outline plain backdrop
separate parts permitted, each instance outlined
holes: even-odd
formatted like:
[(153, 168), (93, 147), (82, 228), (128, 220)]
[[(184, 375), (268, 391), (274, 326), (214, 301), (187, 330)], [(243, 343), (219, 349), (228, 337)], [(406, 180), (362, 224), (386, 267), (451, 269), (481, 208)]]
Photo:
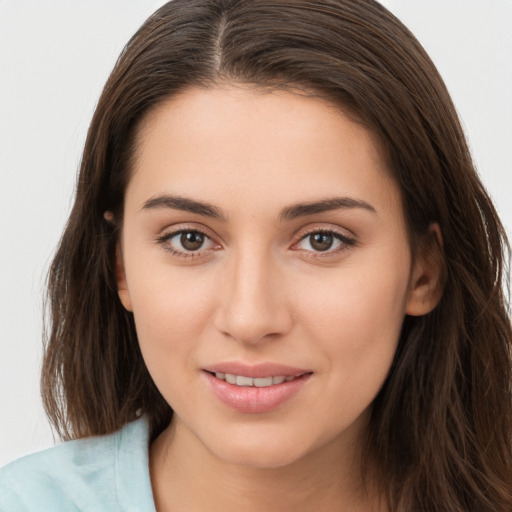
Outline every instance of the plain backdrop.
[[(164, 1), (139, 0), (0, 0), (0, 466), (24, 454), (50, 446), (54, 443), (39, 397), (39, 369), (41, 357), (42, 299), (45, 275), (71, 205), (76, 171), (88, 124), (103, 85), (122, 47), (137, 28)], [(458, 108), (481, 176), (495, 202), (509, 233), (512, 227), (512, 175), (511, 168), (512, 122), (512, 0), (389, 0), (384, 2), (415, 34), (428, 51), (441, 72)]]

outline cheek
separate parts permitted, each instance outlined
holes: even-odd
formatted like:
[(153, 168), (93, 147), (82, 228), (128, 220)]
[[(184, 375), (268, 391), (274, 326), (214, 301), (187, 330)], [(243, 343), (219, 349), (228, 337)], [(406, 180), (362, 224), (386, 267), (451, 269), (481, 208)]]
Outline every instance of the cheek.
[(324, 281), (314, 280), (303, 288), (309, 291), (301, 296), (301, 316), (307, 329), (307, 337), (316, 340), (318, 350), (323, 351), (327, 370), (340, 388), (365, 393), (372, 399), (371, 395), (377, 392), (387, 375), (395, 353), (405, 313), (408, 284), (408, 261), (404, 260), (402, 265), (387, 270), (380, 265), (361, 265), (361, 268), (349, 267), (339, 271), (336, 276)]
[(385, 382), (395, 355), (404, 314), (404, 293), (392, 293), (393, 286), (375, 286), (366, 277), (356, 280), (345, 280), (345, 288), (342, 293), (337, 287), (332, 289), (332, 301), (323, 301), (324, 307), (318, 307), (321, 302), (310, 296), (310, 311), (315, 313), (310, 318), (308, 336), (316, 342), (316, 349), (322, 356), (323, 364), (320, 369), (323, 386), (320, 394), (324, 403), (318, 412), (317, 422), (329, 426), (333, 435), (346, 428), (358, 418), (363, 418)]
[(324, 280), (313, 279), (304, 287), (308, 293), (302, 294), (302, 313), (310, 312), (311, 319), (315, 318), (319, 320), (317, 324), (336, 337), (355, 339), (361, 338), (365, 333), (369, 336), (369, 340), (373, 338), (372, 334), (386, 338), (398, 331), (404, 316), (406, 303), (408, 283), (406, 271), (399, 271), (395, 268), (387, 271), (376, 267), (366, 266), (360, 271), (356, 268), (345, 268)]
[(212, 316), (214, 291), (210, 280), (197, 269), (177, 270), (169, 266), (161, 266), (158, 271), (149, 268), (139, 273), (129, 276), (129, 286), (138, 338), (142, 353), (151, 374), (156, 378), (158, 373), (171, 365), (183, 365), (187, 358), (190, 359), (202, 332)]

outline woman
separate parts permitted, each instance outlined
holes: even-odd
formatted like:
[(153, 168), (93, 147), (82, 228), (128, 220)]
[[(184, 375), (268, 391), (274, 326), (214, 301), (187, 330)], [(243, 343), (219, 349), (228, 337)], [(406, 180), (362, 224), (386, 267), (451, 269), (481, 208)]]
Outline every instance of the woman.
[(154, 14), (129, 42), (106, 85), (90, 127), (82, 163), (75, 204), (49, 276), (51, 320), (43, 372), (43, 390), (47, 411), (61, 436), (71, 442), (10, 465), (0, 473), (0, 507), (9, 510), (230, 510), (242, 506), (249, 510), (499, 511), (512, 508), (511, 481), (510, 324), (501, 288), (507, 243), (500, 221), (475, 172), (453, 105), (435, 68), (413, 36), (377, 2), (363, 0), (285, 1), (173, 0)]

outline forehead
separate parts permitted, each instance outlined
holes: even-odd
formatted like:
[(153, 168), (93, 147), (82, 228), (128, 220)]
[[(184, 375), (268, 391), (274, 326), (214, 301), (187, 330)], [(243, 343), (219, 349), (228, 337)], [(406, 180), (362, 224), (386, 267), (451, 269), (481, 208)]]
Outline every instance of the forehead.
[(270, 197), (278, 197), (281, 202), (313, 200), (335, 194), (371, 196), (369, 188), (381, 193), (380, 200), (399, 194), (396, 186), (390, 178), (376, 140), (370, 132), (336, 107), (321, 99), (290, 91), (265, 92), (244, 87), (226, 85), (210, 89), (194, 88), (186, 90), (158, 106), (145, 117), (139, 128), (136, 154), (128, 193), (133, 195), (135, 189), (141, 202), (158, 193), (188, 194), (192, 191), (201, 198), (214, 203), (228, 193), (239, 198), (248, 198), (256, 194), (267, 195), (267, 209), (271, 206)]
[(260, 124), (266, 124), (266, 134), (276, 141), (280, 129), (285, 128), (290, 132), (300, 135), (303, 130), (311, 137), (315, 135), (313, 128), (321, 128), (327, 120), (336, 123), (340, 117), (353, 123), (352, 130), (370, 138), (376, 150), (380, 142), (376, 136), (368, 130), (358, 118), (358, 114), (348, 108), (334, 104), (315, 92), (295, 88), (285, 89), (264, 88), (263, 86), (233, 83), (222, 83), (214, 87), (191, 87), (159, 103), (144, 116), (138, 127), (137, 136), (139, 144), (143, 143), (155, 126), (170, 128), (179, 124), (181, 128), (186, 130), (209, 127), (217, 132), (222, 128), (229, 127), (228, 122), (235, 122), (241, 127), (240, 121), (245, 120), (245, 127), (255, 135)]

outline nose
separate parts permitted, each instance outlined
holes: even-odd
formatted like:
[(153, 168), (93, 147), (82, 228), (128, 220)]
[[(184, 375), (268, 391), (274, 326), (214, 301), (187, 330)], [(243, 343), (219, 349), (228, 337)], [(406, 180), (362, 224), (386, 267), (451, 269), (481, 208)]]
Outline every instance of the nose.
[(225, 335), (240, 342), (247, 344), (257, 344), (265, 340), (274, 339), (285, 334), (292, 328), (292, 314), (286, 285), (282, 274), (279, 270), (277, 263), (273, 262), (270, 255), (253, 253), (233, 257), (224, 270), (219, 292), (218, 306), (215, 320), (216, 328)]

